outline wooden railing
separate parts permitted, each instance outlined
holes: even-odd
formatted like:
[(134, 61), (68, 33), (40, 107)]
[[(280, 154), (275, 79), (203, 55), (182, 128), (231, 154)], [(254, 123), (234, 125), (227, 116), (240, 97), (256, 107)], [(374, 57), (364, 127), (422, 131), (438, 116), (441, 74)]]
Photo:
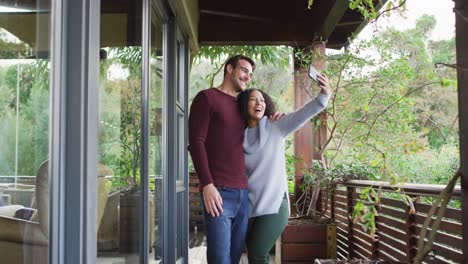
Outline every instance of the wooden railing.
[[(424, 197), (435, 197), (446, 187), (441, 185), (413, 184), (407, 184), (400, 186), (401, 192), (413, 198), (415, 213), (411, 212), (410, 208), (405, 201), (392, 193), (396, 193), (397, 187), (384, 182), (364, 181), (358, 181), (354, 180), (337, 186), (333, 195), (325, 193), (322, 196), (322, 209), (327, 209), (325, 214), (334, 219), (337, 225), (337, 254), (339, 259), (357, 259), (378, 260), (403, 263), (411, 263), (416, 254), (419, 235), (431, 206), (423, 202)], [(433, 252), (425, 258), (425, 263), (462, 263), (462, 233), (461, 213), (460, 209), (447, 208), (434, 240)], [(355, 205), (363, 188), (371, 186), (381, 195), (380, 203), (376, 207), (378, 214), (375, 218), (376, 228), (375, 236), (373, 237), (364, 231), (362, 222), (350, 220)], [(460, 186), (456, 186), (452, 195), (452, 200), (459, 200), (461, 196)], [(434, 221), (433, 217), (430, 227)]]

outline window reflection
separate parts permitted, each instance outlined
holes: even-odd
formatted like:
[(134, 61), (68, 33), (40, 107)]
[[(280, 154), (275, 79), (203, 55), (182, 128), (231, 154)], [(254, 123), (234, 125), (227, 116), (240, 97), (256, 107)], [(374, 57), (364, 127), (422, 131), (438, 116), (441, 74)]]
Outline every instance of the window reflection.
[(101, 6), (101, 51), (100, 74), (99, 107), (99, 150), (100, 164), (109, 170), (106, 172), (108, 196), (98, 231), (98, 263), (139, 263), (139, 253), (140, 225), (142, 210), (149, 210), (150, 223), (149, 230), (150, 259), (160, 262), (160, 239), (159, 235), (160, 203), (162, 144), (161, 132), (162, 124), (162, 25), (154, 16), (151, 30), (150, 87), (150, 120), (149, 157), (150, 191), (149, 204), (144, 208), (140, 208), (141, 194), (140, 186), (141, 150), (142, 146), (141, 137), (141, 103), (142, 85), (141, 12), (141, 1), (119, 1), (119, 6), (111, 1), (103, 0)]
[(50, 5), (50, 1), (2, 1), (0, 8), (0, 144), (0, 255), (1, 263), (48, 263), (49, 227), (49, 171), (48, 167), (49, 125), (49, 75)]

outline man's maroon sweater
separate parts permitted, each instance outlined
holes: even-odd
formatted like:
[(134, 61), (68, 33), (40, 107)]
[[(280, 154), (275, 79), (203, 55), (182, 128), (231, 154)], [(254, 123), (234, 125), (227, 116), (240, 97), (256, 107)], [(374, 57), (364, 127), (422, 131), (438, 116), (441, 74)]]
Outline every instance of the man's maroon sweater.
[(192, 103), (189, 116), (189, 144), (188, 149), (190, 152), (194, 166), (200, 180), (200, 191), (208, 184), (213, 183), (216, 187), (247, 188), (248, 184), (246, 174), (243, 150), (244, 124), (237, 106), (237, 99), (223, 92), (216, 88), (211, 88), (202, 91), (197, 94)]

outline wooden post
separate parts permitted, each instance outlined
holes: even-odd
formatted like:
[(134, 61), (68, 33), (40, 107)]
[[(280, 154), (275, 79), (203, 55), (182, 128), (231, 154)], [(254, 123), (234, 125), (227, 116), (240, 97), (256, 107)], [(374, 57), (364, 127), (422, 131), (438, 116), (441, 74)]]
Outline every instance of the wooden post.
[[(411, 209), (408, 205), (405, 212), (406, 216), (406, 251), (407, 259), (408, 263), (412, 263), (415, 256), (416, 256), (417, 240), (412, 237), (416, 234), (415, 225), (416, 227), (415, 218), (415, 214), (410, 212)], [(419, 196), (417, 197), (412, 197), (410, 198), (415, 198), (414, 203), (418, 202), (419, 200)]]
[[(374, 206), (377, 212), (377, 215), (373, 216), (375, 217), (374, 219), (376, 227), (374, 236), (371, 242), (371, 258), (369, 259), (375, 260), (379, 259), (379, 245), (380, 241), (378, 233), (379, 227), (379, 223), (380, 207), (378, 204), (374, 205)], [(381, 197), (380, 194), (376, 194), (380, 196), (379, 199), (380, 201)], [(374, 201), (376, 197), (372, 197)]]
[[(295, 162), (295, 190), (296, 198), (300, 197), (301, 192), (299, 187), (302, 183), (304, 175), (304, 170), (309, 166), (312, 159), (312, 125), (307, 122), (302, 128), (295, 132), (294, 139), (294, 152), (296, 158), (300, 158), (303, 162)], [(312, 82), (309, 78), (307, 72), (307, 68), (300, 62), (295, 59), (294, 64), (294, 108), (297, 109), (301, 107), (310, 99), (306, 91), (310, 86)], [(293, 58), (297, 58), (296, 53)]]
[[(320, 126), (314, 134), (313, 126), (310, 122), (305, 125), (299, 130), (295, 132), (295, 141), (294, 145), (295, 149), (295, 156), (302, 159), (302, 162), (296, 162), (295, 167), (295, 185), (296, 197), (299, 197), (300, 190), (298, 187), (302, 182), (304, 174), (303, 170), (310, 167), (312, 159), (319, 159), (323, 158), (319, 154), (320, 146), (323, 146), (326, 141), (326, 135), (327, 131), (326, 124), (322, 119), (326, 120), (326, 116), (321, 113), (319, 117), (321, 118)], [(311, 93), (310, 86), (315, 85), (312, 80), (308, 77), (308, 68), (295, 59), (294, 66), (294, 108), (297, 109), (301, 107), (311, 99), (310, 95), (314, 96), (318, 93), (315, 91)], [(320, 71), (325, 70), (326, 66), (324, 56), (326, 47), (324, 42), (317, 42), (312, 45), (312, 63), (315, 68)], [(301, 52), (303, 52), (308, 49), (302, 49)]]
[(457, 65), (458, 93), (459, 121), (460, 159), (460, 171), (462, 175), (461, 181), (462, 193), (462, 215), (463, 259), (464, 257), (463, 263), (468, 263), (468, 141), (467, 137), (468, 133), (468, 103), (468, 74), (468, 37), (466, 33), (468, 30), (468, 5), (466, 4), (466, 0), (455, 0), (455, 6), (454, 10), (456, 19), (456, 43)]
[(354, 209), (353, 196), (355, 192), (355, 187), (351, 187), (347, 186), (347, 203), (348, 223), (348, 251), (348, 260), (350, 260), (354, 258), (353, 247), (353, 221), (352, 217)]
[[(319, 115), (320, 122), (317, 128), (313, 128), (313, 159), (318, 160), (324, 160), (322, 149), (323, 149), (327, 141), (327, 113), (322, 111)], [(322, 72), (326, 70), (326, 66), (325, 53), (326, 46), (324, 42), (316, 42), (313, 46), (313, 51), (312, 64), (318, 71)], [(318, 87), (314, 82), (312, 91), (315, 96), (318, 92)]]

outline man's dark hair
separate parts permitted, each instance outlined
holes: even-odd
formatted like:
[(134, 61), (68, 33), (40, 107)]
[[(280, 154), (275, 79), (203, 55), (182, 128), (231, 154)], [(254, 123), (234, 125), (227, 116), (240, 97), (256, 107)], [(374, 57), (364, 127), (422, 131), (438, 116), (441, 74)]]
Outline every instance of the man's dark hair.
[(227, 66), (230, 65), (235, 69), (236, 68), (239, 61), (240, 60), (245, 60), (251, 64), (252, 68), (252, 73), (255, 69), (255, 65), (254, 61), (250, 58), (244, 55), (235, 55), (227, 60), (224, 67), (224, 77), (226, 76), (227, 72)]
[(276, 109), (275, 104), (269, 95), (261, 90), (257, 88), (251, 88), (245, 90), (238, 95), (237, 99), (239, 110), (243, 119), (246, 125), (249, 117), (248, 112), (248, 103), (250, 94), (254, 91), (259, 91), (262, 95), (265, 101), (265, 111), (264, 115), (266, 116), (270, 116), (276, 112)]

